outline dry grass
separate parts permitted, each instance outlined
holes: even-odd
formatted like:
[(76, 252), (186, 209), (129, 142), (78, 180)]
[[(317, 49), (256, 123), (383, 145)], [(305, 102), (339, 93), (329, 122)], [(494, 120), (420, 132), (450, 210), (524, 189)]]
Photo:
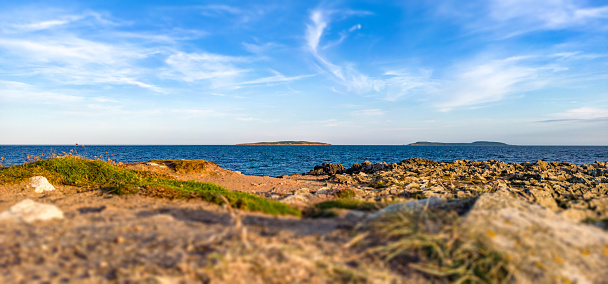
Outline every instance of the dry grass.
[(401, 278), (379, 263), (362, 263), (354, 251), (342, 248), (339, 244), (323, 241), (321, 236), (290, 236), (264, 237), (254, 234), (248, 234), (246, 227), (242, 226), (238, 212), (228, 208), (231, 212), (234, 225), (214, 240), (224, 243), (224, 247), (209, 255), (205, 271), (212, 283), (401, 283)]
[(507, 263), (500, 255), (485, 248), (476, 236), (470, 234), (458, 226), (458, 216), (454, 213), (441, 211), (433, 212), (422, 210), (405, 210), (394, 214), (388, 214), (361, 225), (358, 234), (351, 243), (363, 249), (366, 254), (384, 259), (397, 269), (402, 268), (417, 270), (435, 281), (454, 283), (509, 283), (511, 278)]

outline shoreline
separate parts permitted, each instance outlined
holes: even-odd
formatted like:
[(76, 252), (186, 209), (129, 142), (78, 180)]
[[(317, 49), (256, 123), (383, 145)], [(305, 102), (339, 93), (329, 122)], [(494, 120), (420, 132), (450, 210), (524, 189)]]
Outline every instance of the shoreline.
[[(463, 277), (473, 267), (486, 270), (491, 279), (518, 282), (561, 279), (594, 283), (606, 278), (608, 262), (608, 161), (579, 165), (561, 162), (507, 163), (499, 161), (465, 161), (443, 162), (414, 158), (395, 163), (356, 163), (350, 168), (328, 163), (317, 165), (307, 173), (272, 177), (249, 176), (221, 168), (215, 163), (199, 160), (163, 160), (111, 165), (99, 160), (85, 160), (68, 157), (53, 162), (77, 162), (78, 167), (67, 165), (69, 170), (63, 171), (52, 163), (46, 168), (17, 172), (15, 183), (6, 183), (8, 168), (0, 169), (0, 228), (4, 233), (3, 247), (11, 249), (0, 255), (0, 280), (7, 282), (53, 281), (72, 277), (91, 282), (117, 281), (122, 282), (160, 281), (196, 283), (217, 279), (230, 282), (259, 278), (261, 282), (280, 282), (288, 277), (302, 282), (345, 283), (343, 272), (365, 282), (432, 283)], [(451, 251), (466, 251), (468, 266), (460, 269), (466, 273), (443, 277), (414, 267), (444, 264), (422, 247), (410, 246), (400, 249), (396, 260), (388, 260), (377, 252), (400, 244), (393, 241), (397, 232), (413, 232), (398, 236), (398, 240), (426, 241), (450, 251), (444, 257), (453, 258)], [(64, 215), (59, 219), (25, 223), (6, 220), (7, 213), (25, 199), (56, 208)], [(301, 212), (302, 218), (295, 215), (270, 215), (247, 203), (261, 200)], [(28, 175), (46, 174), (56, 190), (37, 194), (28, 181)], [(224, 188), (223, 196), (246, 196), (248, 201), (228, 200), (230, 206), (225, 206), (217, 195), (200, 195), (212, 184)], [(125, 187), (99, 181), (104, 178), (135, 175), (134, 185)], [(67, 176), (90, 167), (78, 185), (71, 184)], [(40, 162), (15, 167), (25, 168), (46, 164)], [(562, 269), (564, 265), (576, 269), (576, 274)], [(202, 186), (189, 194), (183, 192), (194, 186)], [(536, 258), (528, 257), (532, 250)], [(122, 191), (108, 191), (114, 187)]]

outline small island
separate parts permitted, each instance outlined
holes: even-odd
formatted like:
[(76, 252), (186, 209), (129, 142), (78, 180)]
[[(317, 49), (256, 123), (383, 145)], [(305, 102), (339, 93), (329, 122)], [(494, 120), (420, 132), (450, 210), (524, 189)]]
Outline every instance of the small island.
[(470, 143), (454, 143), (434, 142), (421, 141), (413, 143), (407, 145), (412, 146), (508, 146), (509, 144), (504, 143), (500, 142), (482, 141), (477, 141)]
[(250, 143), (236, 144), (239, 145), (331, 145), (331, 144), (319, 142), (299, 141), (278, 141), (276, 142), (262, 142)]

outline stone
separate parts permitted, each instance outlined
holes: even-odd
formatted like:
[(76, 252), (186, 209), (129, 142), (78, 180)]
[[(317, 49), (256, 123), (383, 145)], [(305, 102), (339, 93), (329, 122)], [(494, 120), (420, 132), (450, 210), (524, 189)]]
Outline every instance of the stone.
[(0, 213), (0, 220), (18, 221), (19, 222), (31, 223), (37, 221), (44, 221), (54, 219), (63, 219), (64, 216), (62, 211), (54, 205), (48, 204), (44, 204), (36, 202), (30, 199), (26, 199), (14, 205), (4, 212)]
[(330, 188), (326, 187), (321, 187), (323, 188), (319, 188), (315, 193), (315, 195), (322, 195), (331, 194), (331, 192), (332, 192)]
[(43, 176), (35, 176), (31, 178), (30, 178), (27, 186), (28, 188), (32, 188), (34, 189), (36, 193), (42, 193), (46, 191), (54, 191), (55, 189), (53, 185), (49, 183), (47, 179)]
[(368, 219), (374, 219), (379, 217), (385, 214), (389, 214), (398, 212), (404, 210), (422, 210), (426, 208), (431, 209), (445, 204), (446, 200), (442, 198), (438, 197), (431, 197), (429, 198), (399, 203), (392, 204), (388, 206), (369, 216)]
[(555, 211), (559, 210), (559, 207), (557, 203), (553, 197), (552, 197), (551, 193), (543, 190), (535, 189), (530, 189), (530, 194), (534, 197), (535, 201), (534, 202), (549, 209), (553, 211)]
[(506, 258), (513, 267), (513, 274), (516, 283), (605, 283), (608, 276), (608, 232), (592, 226), (569, 220), (542, 206), (517, 198), (507, 197), (495, 194), (483, 194), (478, 199), (471, 210), (463, 220), (461, 225), (474, 234), (482, 236), (481, 240), (489, 248), (498, 252)]
[(578, 208), (569, 208), (559, 213), (559, 216), (560, 215), (573, 221), (581, 221), (591, 217), (595, 217), (595, 215), (592, 211)]
[(291, 195), (279, 200), (284, 203), (291, 204), (305, 203), (309, 202), (310, 198), (309, 196), (305, 195)]
[(316, 165), (313, 170), (307, 173), (307, 175), (331, 175), (343, 173), (345, 169), (342, 164), (341, 164), (324, 163), (320, 165)]

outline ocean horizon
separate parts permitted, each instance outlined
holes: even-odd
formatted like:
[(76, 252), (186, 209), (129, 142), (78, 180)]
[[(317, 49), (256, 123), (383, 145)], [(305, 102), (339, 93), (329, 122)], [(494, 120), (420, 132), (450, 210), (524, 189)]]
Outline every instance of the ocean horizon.
[(90, 159), (110, 160), (123, 163), (144, 162), (154, 159), (201, 159), (213, 162), (226, 169), (240, 172), (247, 175), (264, 176), (274, 176), (304, 173), (313, 169), (315, 165), (326, 163), (341, 164), (348, 168), (353, 164), (365, 161), (395, 163), (415, 157), (441, 162), (449, 162), (457, 160), (498, 160), (510, 163), (534, 162), (539, 160), (571, 163), (579, 165), (596, 162), (608, 162), (608, 146), (542, 146), (538, 145), (478, 146), (418, 146), (396, 145), (194, 145), (47, 145), (0, 145), (0, 156), (5, 167), (22, 164), (38, 157), (43, 158), (55, 155), (77, 155)]

